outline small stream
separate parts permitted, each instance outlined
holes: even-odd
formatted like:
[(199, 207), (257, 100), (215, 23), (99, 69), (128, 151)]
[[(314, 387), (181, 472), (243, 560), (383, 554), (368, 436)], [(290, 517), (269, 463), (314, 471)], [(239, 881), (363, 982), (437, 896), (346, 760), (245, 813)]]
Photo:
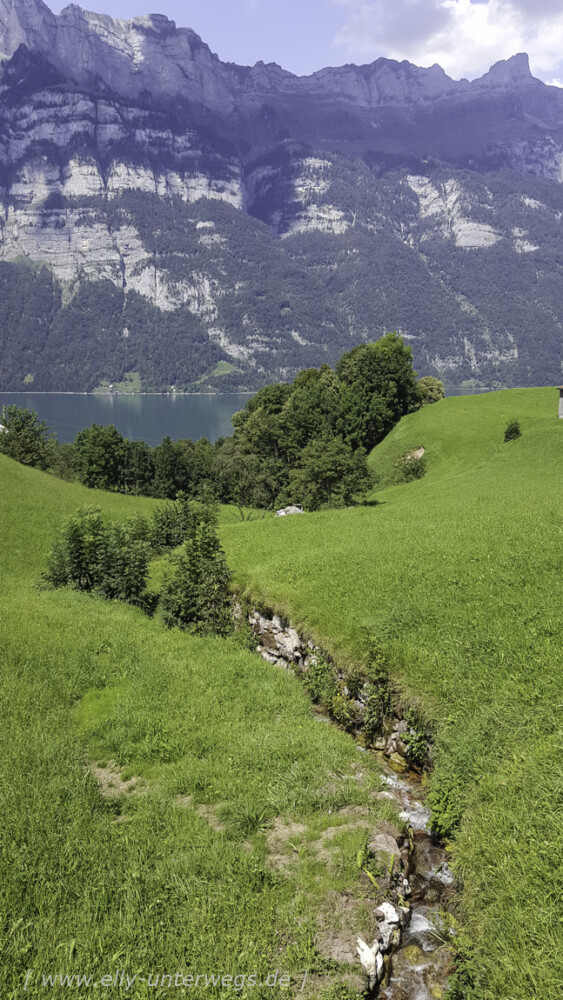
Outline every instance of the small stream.
[[(441, 1000), (446, 990), (448, 978), (453, 969), (453, 954), (443, 916), (453, 904), (456, 888), (453, 875), (448, 866), (447, 852), (430, 830), (430, 811), (426, 804), (426, 793), (419, 774), (410, 767), (403, 737), (408, 728), (407, 723), (396, 717), (387, 721), (394, 727), (390, 737), (382, 737), (380, 749), (369, 750), (358, 744), (358, 751), (374, 754), (380, 762), (386, 787), (378, 795), (395, 801), (401, 818), (408, 825), (410, 847), (403, 851), (403, 871), (408, 907), (383, 902), (382, 908), (375, 910), (379, 940), (365, 942), (368, 961), (372, 952), (372, 969), (367, 997), (383, 1000)], [(248, 619), (258, 642), (257, 650), (264, 659), (285, 669), (296, 669), (303, 677), (311, 663), (316, 663), (319, 657), (327, 658), (318, 647), (298, 634), (291, 624), (272, 614), (268, 617), (253, 609)], [(323, 706), (315, 705), (315, 717), (322, 722), (331, 722)], [(341, 682), (343, 694), (348, 697), (345, 679), (334, 663), (334, 676)], [(354, 703), (361, 711), (365, 706), (361, 692)]]
[(430, 813), (425, 804), (425, 791), (418, 776), (412, 772), (400, 777), (386, 768), (384, 779), (388, 787), (389, 797), (395, 800), (400, 808), (401, 817), (409, 823), (413, 832), (414, 845), (408, 876), (411, 889), (411, 918), (404, 930), (399, 948), (392, 956), (391, 977), (388, 985), (380, 987), (377, 996), (386, 1000), (439, 1000), (446, 988), (448, 976), (452, 970), (452, 951), (444, 941), (445, 935), (441, 915), (451, 904), (455, 890), (453, 875), (448, 866), (446, 852), (429, 830)]

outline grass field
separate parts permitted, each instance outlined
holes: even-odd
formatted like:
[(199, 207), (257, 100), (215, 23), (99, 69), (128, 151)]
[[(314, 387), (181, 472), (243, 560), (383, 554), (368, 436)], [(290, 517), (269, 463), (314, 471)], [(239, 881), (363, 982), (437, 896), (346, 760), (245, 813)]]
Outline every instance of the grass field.
[[(3, 998), (20, 997), (27, 970), (33, 970), (28, 995), (44, 996), (38, 977), (59, 972), (150, 974), (288, 972), (295, 980), (309, 969), (308, 995), (323, 998), (346, 971), (331, 964), (319, 938), (338, 932), (338, 900), (345, 891), (358, 895), (360, 905), (347, 913), (345, 931), (368, 935), (369, 907), (354, 858), (368, 825), (384, 820), (374, 765), (342, 733), (316, 722), (299, 683), (230, 641), (204, 640), (165, 630), (135, 609), (70, 592), (39, 591), (35, 586), (61, 519), (82, 504), (96, 502), (117, 519), (151, 508), (152, 501), (86, 491), (0, 458), (2, 726), (1, 734)], [(563, 995), (563, 732), (563, 433), (554, 390), (514, 390), (482, 396), (448, 399), (404, 419), (369, 458), (384, 483), (405, 451), (424, 446), (428, 469), (424, 479), (378, 491), (378, 506), (240, 523), (232, 510), (223, 512), (221, 533), (238, 585), (256, 600), (282, 611), (343, 663), (362, 660), (371, 639), (387, 651), (397, 692), (432, 722), (436, 736), (431, 794), (438, 829), (451, 832), (456, 867), (463, 879), (461, 913), (471, 947), (465, 968), (467, 1000), (556, 1000)], [(103, 995), (182, 996), (182, 991), (138, 983), (129, 993), (106, 987)], [(287, 995), (282, 989), (245, 987), (238, 995), (259, 999)], [(523, 437), (505, 445), (502, 432), (510, 418), (519, 419)], [(216, 987), (198, 995), (231, 997), (234, 989)], [(73, 996), (97, 995), (74, 987)]]
[[(2, 985), (1, 1000), (23, 996), (188, 996), (274, 998), (289, 995), (285, 987), (217, 986), (155, 984), (156, 976), (224, 975), (291, 975), (291, 993), (307, 969), (309, 976), (303, 996), (332, 997), (331, 984), (346, 977), (348, 966), (336, 967), (318, 935), (338, 933), (338, 898), (346, 891), (358, 899), (345, 928), (348, 937), (373, 930), (373, 913), (356, 858), (367, 832), (392, 817), (389, 804), (372, 796), (382, 786), (375, 766), (342, 732), (318, 723), (298, 681), (230, 641), (203, 639), (168, 630), (133, 607), (107, 602), (77, 592), (40, 590), (36, 586), (49, 548), (63, 518), (84, 503), (97, 503), (115, 519), (151, 509), (151, 501), (95, 492), (61, 482), (0, 456), (1, 542), (0, 551), (1, 594), (0, 639), (2, 718), (0, 740)], [(112, 978), (122, 970), (140, 977), (132, 987), (42, 986), (42, 977), (68, 973)]]
[[(555, 1000), (563, 995), (563, 731), (563, 421), (557, 420), (557, 392), (545, 389), (508, 391), (480, 396), (447, 399), (405, 418), (370, 456), (371, 467), (387, 482), (397, 459), (409, 449), (425, 447), (428, 470), (424, 479), (379, 491), (378, 506), (306, 515), (224, 527), (222, 537), (240, 586), (256, 600), (282, 611), (343, 662), (363, 659), (368, 635), (385, 648), (392, 663), (394, 682), (404, 699), (417, 704), (436, 729), (435, 770), (431, 791), (437, 829), (456, 832), (453, 844), (457, 869), (463, 879), (462, 913), (473, 948), (473, 960), (467, 964), (468, 995), (483, 1000)], [(505, 445), (502, 434), (510, 418), (519, 419), (523, 436)]]

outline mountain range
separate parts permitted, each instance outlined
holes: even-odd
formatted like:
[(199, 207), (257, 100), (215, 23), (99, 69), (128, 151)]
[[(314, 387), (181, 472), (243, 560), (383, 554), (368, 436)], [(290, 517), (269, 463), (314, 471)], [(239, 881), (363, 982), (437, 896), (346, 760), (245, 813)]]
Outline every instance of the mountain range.
[(451, 80), (437, 64), (426, 69), (382, 58), (363, 66), (346, 65), (299, 78), (273, 63), (245, 67), (222, 62), (196, 34), (155, 13), (125, 21), (85, 11), (72, 3), (56, 17), (41, 0), (0, 0), (0, 389), (85, 390), (127, 382), (147, 389), (234, 390), (292, 378), (301, 367), (333, 361), (351, 346), (395, 329), (412, 345), (416, 370), (442, 378), (449, 385), (522, 385), (561, 382), (563, 355), (563, 91), (533, 78), (525, 53), (497, 63), (478, 80)]

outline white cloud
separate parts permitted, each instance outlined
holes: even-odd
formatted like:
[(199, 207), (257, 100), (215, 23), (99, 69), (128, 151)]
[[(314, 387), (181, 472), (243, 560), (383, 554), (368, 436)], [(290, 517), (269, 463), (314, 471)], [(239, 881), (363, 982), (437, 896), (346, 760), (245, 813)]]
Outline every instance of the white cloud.
[(367, 4), (359, 0), (335, 0), (336, 3), (346, 3), (350, 10), (349, 18), (337, 35), (336, 41), (347, 48), (352, 58), (372, 60), (382, 55), (398, 59), (406, 58), (419, 65), (427, 66), (437, 62), (454, 78), (479, 75), (495, 62), (522, 51), (529, 52), (532, 71), (541, 77), (557, 75), (562, 70), (563, 44), (563, 9), (559, 0), (423, 0), (395, 0), (391, 8), (388, 0), (375, 0)]

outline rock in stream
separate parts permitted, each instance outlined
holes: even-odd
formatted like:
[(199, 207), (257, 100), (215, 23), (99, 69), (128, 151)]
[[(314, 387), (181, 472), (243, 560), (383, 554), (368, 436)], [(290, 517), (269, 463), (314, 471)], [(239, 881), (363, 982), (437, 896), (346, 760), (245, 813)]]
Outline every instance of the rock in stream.
[(452, 970), (452, 952), (445, 940), (446, 936), (441, 915), (448, 907), (454, 893), (454, 878), (448, 866), (445, 850), (433, 837), (429, 830), (430, 814), (424, 800), (425, 794), (419, 778), (412, 774), (400, 777), (395, 774), (387, 774), (385, 778), (389, 791), (400, 807), (402, 817), (412, 827), (414, 844), (409, 881), (411, 893), (410, 920), (402, 934), (400, 946), (392, 955), (390, 980), (380, 987), (377, 996), (386, 1000), (440, 1000), (446, 988), (448, 976)]
[[(409, 900), (405, 906), (385, 901), (375, 911), (378, 927), (378, 938), (369, 942), (358, 939), (358, 957), (369, 981), (367, 996), (391, 1000), (441, 1000), (452, 970), (452, 953), (442, 916), (454, 897), (454, 878), (448, 866), (446, 852), (430, 831), (430, 811), (426, 804), (426, 794), (419, 775), (410, 767), (407, 735), (414, 734), (404, 719), (393, 718), (391, 734), (376, 740), (373, 752), (358, 744), (358, 750), (365, 753), (376, 752), (382, 764), (387, 789), (378, 794), (397, 803), (401, 817), (410, 828), (409, 839), (412, 850), (393, 841), (389, 845), (376, 842), (390, 839), (385, 835), (375, 835), (374, 849), (401, 856), (403, 886), (399, 903)], [(303, 637), (286, 621), (274, 614), (265, 615), (254, 609), (247, 618), (258, 642), (257, 651), (266, 661), (302, 675), (323, 656), (330, 661), (317, 646)], [(364, 691), (354, 703), (361, 716), (365, 708)], [(316, 718), (322, 722), (330, 721), (320, 706), (316, 706)], [(334, 663), (335, 676), (342, 685), (345, 679)]]

